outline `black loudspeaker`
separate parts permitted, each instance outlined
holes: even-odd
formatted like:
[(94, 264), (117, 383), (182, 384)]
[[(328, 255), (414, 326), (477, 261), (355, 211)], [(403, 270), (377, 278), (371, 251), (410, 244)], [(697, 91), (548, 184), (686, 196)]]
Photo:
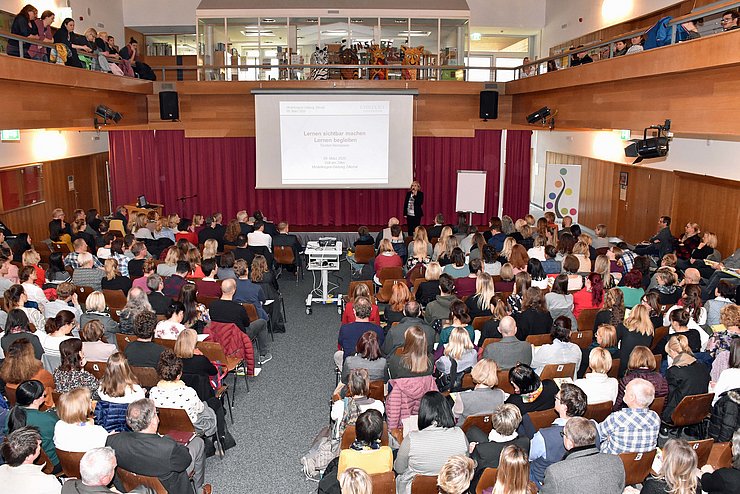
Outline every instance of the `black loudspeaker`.
[(498, 98), (499, 94), (498, 91), (490, 90), (480, 91), (479, 116), (480, 118), (485, 120), (490, 119), (497, 119), (498, 113)]
[(163, 91), (159, 93), (160, 117), (163, 120), (179, 120), (179, 110), (178, 93), (175, 91)]

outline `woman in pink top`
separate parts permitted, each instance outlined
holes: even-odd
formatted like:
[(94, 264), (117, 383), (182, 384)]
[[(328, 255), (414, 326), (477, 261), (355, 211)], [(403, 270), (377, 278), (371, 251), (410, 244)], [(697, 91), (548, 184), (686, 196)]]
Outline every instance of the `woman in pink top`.
[(376, 283), (380, 284), (377, 276), (383, 268), (390, 267), (402, 267), (403, 263), (401, 258), (394, 250), (389, 239), (384, 239), (380, 242), (379, 249), (379, 253), (375, 260), (374, 268), (376, 275)]

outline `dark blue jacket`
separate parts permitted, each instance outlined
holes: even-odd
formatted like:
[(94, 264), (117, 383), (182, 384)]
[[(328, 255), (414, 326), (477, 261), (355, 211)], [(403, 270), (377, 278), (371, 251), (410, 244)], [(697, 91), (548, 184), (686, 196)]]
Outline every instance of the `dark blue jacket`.
[(126, 416), (128, 405), (127, 403), (114, 403), (101, 400), (97, 402), (94, 414), (94, 421), (96, 425), (99, 425), (106, 429), (109, 433), (113, 432), (130, 431), (126, 423)]

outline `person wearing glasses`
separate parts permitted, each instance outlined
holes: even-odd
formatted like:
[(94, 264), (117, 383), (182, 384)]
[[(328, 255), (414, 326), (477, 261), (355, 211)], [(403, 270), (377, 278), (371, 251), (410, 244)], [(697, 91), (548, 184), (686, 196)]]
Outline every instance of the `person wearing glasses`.
[(736, 10), (729, 10), (724, 12), (720, 21), (720, 24), (724, 32), (725, 31), (729, 31), (737, 29), (740, 27), (740, 13)]

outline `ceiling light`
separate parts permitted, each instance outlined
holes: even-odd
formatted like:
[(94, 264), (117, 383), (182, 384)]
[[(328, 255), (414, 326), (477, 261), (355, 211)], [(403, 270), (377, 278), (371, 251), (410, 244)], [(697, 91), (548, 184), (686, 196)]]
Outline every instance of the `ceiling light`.
[(411, 30), (413, 31), (402, 31), (398, 33), (399, 36), (418, 37), (427, 37), (431, 35), (431, 32), (429, 31)]
[(325, 30), (320, 32), (322, 35), (333, 36), (344, 36), (348, 34), (348, 30)]
[(402, 23), (406, 23), (409, 21), (406, 19), (395, 19), (395, 23), (402, 24)]
[(264, 23), (275, 23), (276, 21), (275, 19), (271, 18), (263, 18), (262, 21)]
[(365, 21), (362, 19), (351, 19), (350, 23), (355, 23), (357, 24), (362, 23)]
[(248, 37), (260, 36), (267, 37), (271, 37), (275, 36), (274, 32), (270, 30), (257, 30), (251, 29), (249, 30), (245, 30), (241, 31), (241, 34)]
[(473, 41), (480, 41), (481, 39), (481, 33), (475, 32), (473, 32), (472, 34), (471, 32), (470, 39)]

